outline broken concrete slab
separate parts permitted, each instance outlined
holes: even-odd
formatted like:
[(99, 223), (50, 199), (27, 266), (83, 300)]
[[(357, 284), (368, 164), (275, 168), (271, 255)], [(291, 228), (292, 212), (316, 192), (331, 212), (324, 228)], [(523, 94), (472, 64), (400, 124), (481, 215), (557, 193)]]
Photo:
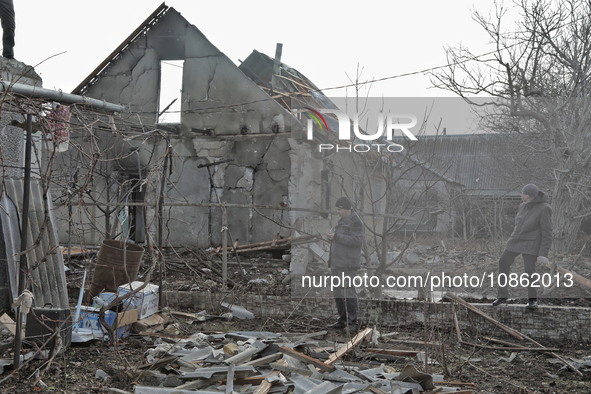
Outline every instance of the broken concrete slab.
[(284, 354), (288, 355), (294, 358), (307, 364), (311, 364), (316, 367), (326, 372), (333, 372), (336, 368), (331, 365), (328, 365), (320, 361), (306, 355), (284, 346), (280, 346), (279, 351)]

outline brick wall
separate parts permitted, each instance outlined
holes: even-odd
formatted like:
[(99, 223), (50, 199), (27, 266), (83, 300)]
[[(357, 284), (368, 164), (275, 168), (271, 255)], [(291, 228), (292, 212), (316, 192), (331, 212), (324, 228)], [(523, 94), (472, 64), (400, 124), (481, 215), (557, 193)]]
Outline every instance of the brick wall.
[[(568, 340), (588, 343), (591, 339), (591, 308), (569, 307), (541, 306), (534, 310), (526, 310), (524, 305), (504, 305), (494, 308), (489, 304), (472, 304), (480, 310), (509, 327), (537, 340)], [(213, 310), (218, 308), (220, 302), (234, 303), (243, 307), (260, 317), (286, 318), (290, 315), (306, 314), (321, 317), (336, 316), (336, 310), (332, 298), (324, 299), (293, 299), (289, 297), (249, 294), (242, 294), (238, 296), (228, 293), (165, 292), (165, 300), (171, 308), (192, 306), (197, 309)], [(396, 327), (416, 323), (423, 323), (425, 319), (432, 325), (453, 328), (452, 308), (450, 303), (426, 303), (419, 301), (393, 300), (382, 301), (360, 300), (361, 319), (365, 322), (374, 322), (380, 326)], [(485, 335), (494, 334), (500, 339), (508, 336), (501, 329), (462, 306), (456, 304), (455, 308), (461, 330), (472, 329)]]

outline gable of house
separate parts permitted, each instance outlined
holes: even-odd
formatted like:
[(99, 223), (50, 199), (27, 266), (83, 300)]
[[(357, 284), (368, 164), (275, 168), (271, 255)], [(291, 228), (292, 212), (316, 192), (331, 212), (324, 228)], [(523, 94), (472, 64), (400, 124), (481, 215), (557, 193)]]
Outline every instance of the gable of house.
[[(130, 112), (129, 122), (144, 125), (144, 130), (168, 130), (173, 160), (173, 169), (168, 178), (167, 202), (173, 206), (168, 213), (176, 222), (169, 222), (174, 244), (207, 246), (221, 243), (221, 210), (217, 207), (201, 207), (195, 205), (224, 201), (231, 204), (283, 207), (290, 195), (291, 149), (289, 138), (293, 127), (301, 127), (300, 122), (248, 77), (225, 55), (210, 42), (202, 32), (173, 8), (162, 5), (155, 11), (87, 78), (74, 90), (92, 97), (125, 104)], [(127, 158), (114, 161), (121, 178), (135, 179), (136, 185), (156, 166), (161, 165), (164, 148), (160, 137), (138, 137), (134, 140), (120, 142), (113, 154)], [(244, 208), (228, 208), (232, 238), (244, 243), (265, 241), (290, 231), (271, 224), (266, 216), (287, 223), (287, 214), (261, 210), (262, 216)], [(183, 68), (180, 124), (158, 124), (158, 114), (169, 104), (159, 102), (162, 63), (180, 59)], [(210, 166), (211, 175), (203, 165), (224, 161), (224, 164)]]

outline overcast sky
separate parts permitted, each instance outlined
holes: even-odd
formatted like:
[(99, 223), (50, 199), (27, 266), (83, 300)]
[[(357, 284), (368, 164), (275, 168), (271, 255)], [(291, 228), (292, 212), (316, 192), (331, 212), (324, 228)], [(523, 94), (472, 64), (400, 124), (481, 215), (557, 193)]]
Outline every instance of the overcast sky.
[[(448, 45), (456, 46), (460, 43), (481, 54), (489, 50), (487, 36), (470, 17), (474, 8), (486, 13), (493, 9), (493, 1), (455, 0), (449, 3), (435, 0), (381, 1), (368, 0), (356, 2), (328, 1), (222, 1), (170, 0), (165, 3), (175, 8), (236, 64), (255, 49), (274, 57), (276, 43), (283, 43), (282, 61), (305, 75), (323, 90), (351, 84), (349, 78), (355, 78), (357, 67), (363, 68), (361, 80), (390, 77), (440, 66), (446, 63), (444, 47)], [(43, 87), (70, 92), (161, 4), (161, 0), (109, 0), (95, 1), (65, 0), (58, 2), (43, 0), (15, 1), (16, 27), (15, 59), (34, 66), (43, 79)], [(374, 97), (398, 97), (453, 96), (449, 92), (433, 89), (427, 75), (421, 74), (374, 83), (369, 94)], [(354, 91), (350, 88), (324, 91), (329, 96), (352, 96)]]

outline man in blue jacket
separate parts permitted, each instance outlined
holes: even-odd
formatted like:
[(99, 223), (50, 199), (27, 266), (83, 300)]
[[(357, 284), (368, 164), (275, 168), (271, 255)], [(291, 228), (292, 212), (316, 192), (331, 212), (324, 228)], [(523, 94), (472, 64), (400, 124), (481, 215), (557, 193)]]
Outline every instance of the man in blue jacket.
[(357, 293), (353, 284), (353, 280), (360, 266), (361, 251), (365, 230), (364, 224), (358, 216), (352, 209), (351, 202), (345, 197), (341, 197), (336, 201), (337, 212), (340, 217), (334, 232), (328, 232), (327, 236), (331, 241), (330, 256), (328, 264), (331, 269), (331, 276), (341, 278), (340, 286), (334, 288), (334, 294), (338, 315), (337, 322), (329, 326), (329, 328), (338, 329), (348, 328), (350, 332), (358, 331), (358, 323), (357, 319), (359, 313)]
[[(540, 191), (536, 185), (528, 184), (522, 190), (522, 203), (519, 207), (515, 220), (515, 227), (507, 243), (504, 251), (499, 261), (498, 297), (493, 303), (493, 307), (505, 302), (510, 295), (506, 285), (510, 283), (511, 266), (519, 253), (523, 256), (524, 269), (530, 284), (534, 281), (533, 275), (536, 271), (535, 263), (548, 264), (548, 255), (552, 242), (552, 212), (548, 197), (544, 192)], [(528, 303), (525, 308), (532, 309), (537, 308), (537, 291), (535, 287), (528, 286)]]

